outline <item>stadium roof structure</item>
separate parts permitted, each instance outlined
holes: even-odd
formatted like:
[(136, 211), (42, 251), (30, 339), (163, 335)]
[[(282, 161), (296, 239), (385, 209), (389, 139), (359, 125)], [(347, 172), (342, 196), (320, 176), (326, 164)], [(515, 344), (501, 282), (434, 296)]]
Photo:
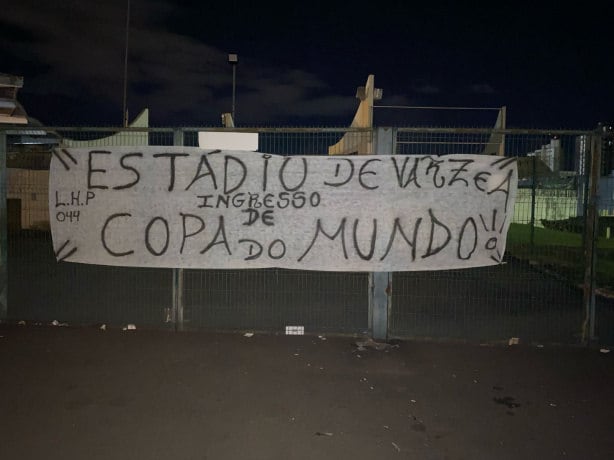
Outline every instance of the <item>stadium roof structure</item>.
[(17, 93), (19, 89), (23, 87), (23, 77), (0, 73), (0, 124), (28, 124), (28, 118), (23, 106), (17, 101)]

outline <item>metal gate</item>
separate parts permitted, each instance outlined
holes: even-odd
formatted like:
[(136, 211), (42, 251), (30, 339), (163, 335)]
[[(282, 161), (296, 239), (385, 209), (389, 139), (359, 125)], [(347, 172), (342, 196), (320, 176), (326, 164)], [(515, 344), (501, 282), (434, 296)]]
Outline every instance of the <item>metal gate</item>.
[[(448, 153), (499, 153), (502, 146), (506, 155), (519, 159), (519, 189), (504, 265), (466, 270), (381, 273), (323, 272), (274, 269), (252, 270), (183, 270), (110, 267), (55, 262), (48, 225), (46, 181), (51, 149), (58, 145), (197, 145), (198, 131), (217, 128), (39, 128), (36, 135), (15, 128), (0, 132), (0, 158), (7, 166), (2, 168), (2, 192), (3, 264), (8, 292), (0, 317), (10, 321), (48, 322), (54, 320), (75, 324), (127, 324), (164, 328), (283, 332), (285, 325), (302, 325), (307, 333), (372, 333), (377, 337), (430, 338), (496, 341), (517, 337), (526, 342), (579, 343), (591, 339), (604, 343), (614, 343), (614, 303), (607, 287), (613, 285), (614, 225), (610, 224), (613, 206), (611, 192), (598, 201), (597, 184), (606, 192), (612, 183), (602, 170), (601, 154), (607, 146), (607, 132), (425, 128), (381, 128), (374, 130), (323, 128), (244, 128), (237, 131), (259, 131), (259, 151), (280, 154), (324, 154), (347, 133), (373, 143), (378, 153), (442, 155)], [(7, 200), (20, 200), (20, 210), (7, 216)]]
[(597, 168), (590, 167), (599, 165), (603, 140), (600, 134), (568, 131), (510, 130), (495, 134), (479, 130), (434, 129), (429, 131), (399, 128), (394, 135), (396, 154), (496, 153), (499, 145), (503, 145), (505, 155), (518, 158), (519, 185), (513, 220), (508, 235), (507, 250), (503, 266), (414, 273), (395, 273), (391, 276), (392, 294), (389, 300), (389, 335), (401, 337), (449, 338), (479, 341), (503, 341), (516, 337), (524, 342), (579, 343), (592, 339), (607, 343), (614, 341), (612, 317), (614, 304), (606, 288), (594, 295), (595, 286), (614, 286), (614, 272), (609, 269), (607, 260), (614, 245), (609, 233), (596, 227), (597, 218), (601, 213), (603, 222), (611, 212), (606, 201), (597, 202), (596, 187), (600, 182), (602, 187), (611, 181)]

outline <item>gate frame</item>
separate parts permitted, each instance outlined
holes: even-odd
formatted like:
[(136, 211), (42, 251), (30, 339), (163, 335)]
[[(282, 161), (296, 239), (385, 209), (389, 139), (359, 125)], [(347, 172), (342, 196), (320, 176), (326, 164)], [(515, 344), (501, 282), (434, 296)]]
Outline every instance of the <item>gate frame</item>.
[(588, 195), (586, 200), (584, 261), (583, 305), (585, 312), (585, 318), (582, 325), (582, 343), (589, 346), (597, 339), (595, 335), (596, 329), (596, 301), (595, 297), (596, 285), (596, 273), (599, 208), (599, 184), (601, 173), (601, 159), (602, 135), (597, 131), (591, 135), (590, 151), (588, 160), (590, 168), (590, 173), (587, 177), (588, 181)]
[[(369, 275), (369, 326), (374, 340), (387, 340), (389, 332), (389, 319), (391, 311), (392, 301), (392, 272), (371, 272)], [(396, 153), (397, 128), (389, 127), (381, 127), (373, 129), (375, 155), (392, 155)]]
[[(583, 304), (585, 317), (582, 327), (582, 343), (589, 345), (596, 340), (596, 308), (595, 293), (597, 285), (596, 272), (598, 226), (599, 214), (599, 187), (601, 156), (603, 133), (598, 129), (591, 131), (581, 130), (547, 130), (549, 135), (589, 135), (591, 140), (585, 167), (587, 182), (586, 208), (585, 217), (584, 278)], [(1, 126), (0, 131), (0, 322), (8, 318), (8, 232), (7, 211), (8, 179), (7, 164), (9, 126)], [(389, 334), (389, 321), (392, 304), (392, 272), (371, 272), (369, 276), (368, 325), (373, 339), (387, 340)], [(396, 154), (397, 133), (402, 132), (447, 133), (485, 133), (483, 128), (470, 128), (378, 127), (371, 130), (373, 141), (373, 154)], [(184, 274), (182, 269), (174, 269), (173, 273), (171, 317), (175, 331), (184, 330), (183, 279)], [(184, 146), (184, 133), (202, 128), (181, 127), (179, 128), (113, 128), (119, 131), (173, 132), (173, 145)], [(503, 136), (507, 134), (542, 134), (547, 131), (536, 129), (511, 129), (506, 128), (490, 130), (491, 133)], [(108, 131), (109, 127), (104, 128), (64, 127), (48, 128), (42, 127), (47, 130)], [(327, 132), (339, 130), (335, 128), (289, 128), (301, 132)], [(283, 132), (288, 128), (255, 128), (260, 132)], [(206, 128), (213, 131), (227, 131), (229, 128)], [(254, 128), (244, 128), (235, 130), (253, 132)], [(349, 128), (346, 132), (363, 131)]]

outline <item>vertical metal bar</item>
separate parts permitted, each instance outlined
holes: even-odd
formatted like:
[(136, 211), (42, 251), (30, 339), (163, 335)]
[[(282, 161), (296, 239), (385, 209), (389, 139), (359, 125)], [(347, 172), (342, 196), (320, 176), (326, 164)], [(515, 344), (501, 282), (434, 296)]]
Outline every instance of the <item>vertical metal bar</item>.
[[(505, 130), (506, 128), (507, 109), (506, 106), (502, 106), (500, 110), (501, 120), (501, 129)], [(501, 137), (501, 142), (499, 148), (498, 154), (501, 156), (505, 156), (505, 148), (506, 136), (504, 133)]]
[(592, 194), (594, 201), (594, 213), (592, 239), (592, 285), (590, 302), (589, 307), (589, 341), (596, 341), (596, 310), (595, 293), (598, 286), (597, 271), (597, 244), (599, 233), (599, 206), (600, 194), (599, 187), (602, 169), (602, 159), (603, 133), (595, 138), (595, 145), (596, 167), (592, 172), (592, 176), (594, 180), (594, 184), (592, 184)]
[(388, 335), (388, 321), (389, 315), (388, 311), (389, 299), (389, 294), (391, 290), (390, 281), (390, 272), (372, 272), (372, 280), (373, 280), (371, 293), (372, 311), (372, 335), (374, 340), (386, 340)]
[[(373, 296), (374, 288), (374, 273), (370, 272), (368, 276), (368, 327), (373, 337), (373, 319), (374, 315), (373, 311), (374, 307), (374, 300)], [(375, 138), (377, 138), (377, 133), (374, 129), (370, 129), (368, 136), (370, 137), (370, 142), (367, 142), (367, 154), (373, 154), (373, 147), (376, 142)], [(370, 128), (372, 128), (372, 120), (371, 118), (369, 125)], [(359, 134), (361, 137), (367, 135), (364, 133)]]
[(531, 197), (531, 206), (530, 229), (530, 243), (531, 253), (533, 253), (534, 245), (535, 219), (536, 193), (536, 183), (537, 179), (536, 168), (536, 155), (532, 155), (532, 174)]
[[(172, 309), (172, 316), (175, 326), (175, 331), (182, 331), (184, 328), (184, 312), (183, 297), (184, 275), (184, 269), (180, 268), (173, 268), (172, 285), (172, 302), (173, 300)], [(184, 133), (182, 129), (175, 129), (173, 135), (173, 146), (184, 146)]]
[[(582, 215), (584, 218), (584, 222), (586, 222), (586, 217), (588, 212), (589, 194), (590, 188), (589, 190), (590, 179), (589, 181), (590, 173), (590, 161), (592, 154), (590, 151), (592, 139), (591, 137), (588, 137), (588, 147), (585, 146), (585, 150), (583, 170), (583, 175), (580, 177), (583, 181), (582, 188), (583, 192), (582, 209)], [(584, 248), (586, 244), (586, 230), (582, 234), (582, 242)]]
[(7, 253), (7, 229), (8, 225), (7, 220), (7, 175), (6, 168), (7, 138), (6, 131), (0, 130), (0, 320), (5, 320), (8, 315), (8, 271), (7, 264), (8, 260)]
[(172, 271), (172, 278), (173, 288), (172, 299), (173, 303), (172, 308), (172, 316), (175, 327), (175, 331), (182, 331), (184, 327), (183, 302), (183, 283), (184, 273), (182, 268), (174, 268)]
[(584, 290), (583, 301), (585, 312), (585, 318), (582, 327), (582, 342), (588, 346), (595, 337), (595, 302), (596, 274), (596, 243), (598, 223), (598, 192), (601, 164), (601, 136), (595, 133), (591, 137), (591, 145), (589, 187), (589, 192), (587, 208), (587, 212), (585, 218), (585, 231), (586, 235), (584, 253), (585, 270), (584, 279)]
[[(392, 280), (390, 272), (372, 272), (370, 275), (370, 304), (371, 327), (373, 339), (380, 340), (386, 340), (388, 336), (389, 318), (391, 302), (391, 287)], [(377, 128), (375, 154), (393, 154), (395, 145), (396, 129), (390, 128)]]

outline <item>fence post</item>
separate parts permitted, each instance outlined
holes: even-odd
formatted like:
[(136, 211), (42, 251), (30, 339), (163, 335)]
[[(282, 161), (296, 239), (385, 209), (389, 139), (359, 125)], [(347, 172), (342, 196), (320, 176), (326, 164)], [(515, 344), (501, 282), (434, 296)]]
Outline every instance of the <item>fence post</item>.
[[(184, 314), (183, 297), (184, 275), (184, 269), (180, 268), (172, 268), (172, 316), (175, 326), (175, 331), (182, 331), (184, 328)], [(173, 133), (173, 145), (183, 147), (184, 143), (184, 133), (182, 129), (175, 129)]]
[(8, 271), (7, 264), (8, 260), (7, 253), (7, 233), (8, 229), (7, 214), (7, 171), (6, 166), (7, 144), (7, 135), (5, 130), (0, 130), (0, 320), (5, 320), (8, 315), (8, 281), (7, 277)]
[(598, 235), (598, 202), (599, 182), (601, 170), (601, 134), (593, 133), (591, 137), (590, 162), (589, 190), (587, 204), (587, 210), (585, 218), (585, 227), (584, 266), (585, 270), (584, 281), (583, 303), (585, 312), (585, 317), (582, 328), (582, 343), (589, 345), (595, 338), (595, 292), (597, 280), (596, 279), (596, 261), (597, 257), (596, 250), (596, 242)]
[[(391, 305), (392, 287), (392, 274), (389, 272), (371, 272), (369, 278), (369, 303), (370, 323), (373, 339), (380, 340), (386, 340), (388, 336), (389, 318)], [(375, 132), (375, 154), (395, 154), (396, 133), (396, 129), (392, 128), (377, 128)]]
[(536, 168), (536, 155), (532, 155), (532, 166), (531, 203), (531, 209), (530, 226), (531, 224), (530, 233), (530, 241), (531, 255), (534, 251), (534, 244), (535, 222), (535, 217), (536, 195), (536, 183), (537, 179)]

